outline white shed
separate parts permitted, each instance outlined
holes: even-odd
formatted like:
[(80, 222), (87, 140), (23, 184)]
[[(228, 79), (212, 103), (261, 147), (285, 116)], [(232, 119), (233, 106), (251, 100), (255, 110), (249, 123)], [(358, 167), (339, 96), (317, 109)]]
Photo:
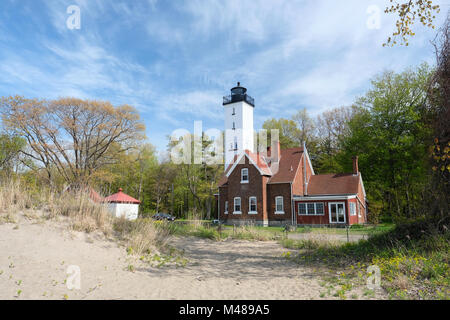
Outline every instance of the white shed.
[(138, 212), (140, 201), (122, 192), (122, 188), (119, 188), (118, 192), (105, 198), (105, 202), (107, 202), (108, 210), (116, 217), (124, 217), (128, 220), (135, 220), (138, 216)]

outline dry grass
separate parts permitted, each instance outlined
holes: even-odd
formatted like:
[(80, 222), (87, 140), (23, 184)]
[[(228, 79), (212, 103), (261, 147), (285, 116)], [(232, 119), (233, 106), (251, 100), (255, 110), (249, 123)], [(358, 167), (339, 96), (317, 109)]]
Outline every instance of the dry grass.
[(105, 206), (101, 204), (93, 202), (89, 197), (87, 192), (78, 191), (76, 192), (66, 192), (59, 194), (51, 193), (49, 196), (48, 203), (46, 209), (49, 219), (60, 215), (68, 217), (72, 228), (77, 231), (92, 232), (98, 230), (102, 231), (106, 235), (111, 234), (113, 225), (113, 218)]
[(13, 215), (18, 211), (29, 209), (33, 207), (32, 202), (33, 204), (32, 198), (28, 192), (24, 192), (24, 188), (21, 183), (17, 180), (8, 180), (0, 182), (0, 214)]
[(232, 234), (232, 237), (236, 239), (248, 240), (265, 241), (271, 240), (274, 238), (274, 234), (268, 231), (263, 230), (259, 228), (257, 228), (252, 224), (247, 224), (249, 225), (245, 225), (234, 228), (234, 230)]
[(201, 213), (196, 212), (195, 210), (192, 210), (188, 212), (186, 216), (186, 220), (188, 221), (189, 225), (195, 229), (198, 229), (204, 226)]
[(137, 253), (142, 254), (165, 246), (169, 235), (169, 229), (164, 227), (158, 227), (157, 222), (150, 220), (138, 220), (133, 222), (113, 217), (104, 204), (93, 202), (90, 198), (88, 192), (80, 191), (55, 192), (46, 187), (35, 193), (19, 181), (10, 180), (0, 183), (0, 222), (11, 223), (17, 223), (18, 212), (28, 219), (39, 218), (43, 217), (48, 220), (56, 220), (60, 217), (66, 217), (70, 228), (77, 231), (88, 232), (100, 231), (108, 236), (113, 235), (120, 240), (126, 240), (126, 244)]
[(140, 255), (145, 254), (149, 254), (156, 250), (165, 248), (170, 234), (169, 228), (158, 225), (166, 223), (161, 221), (153, 221), (150, 219), (139, 219), (135, 221), (129, 221), (123, 218), (119, 218), (114, 220), (114, 229), (118, 234), (119, 238), (126, 242), (128, 250)]

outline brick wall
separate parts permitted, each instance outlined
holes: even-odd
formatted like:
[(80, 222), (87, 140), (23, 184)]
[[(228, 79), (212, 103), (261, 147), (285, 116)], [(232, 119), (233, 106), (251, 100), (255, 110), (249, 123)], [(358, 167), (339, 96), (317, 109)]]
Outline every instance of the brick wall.
[[(238, 164), (228, 178), (228, 183), (226, 187), (219, 188), (221, 209), (220, 218), (222, 220), (229, 223), (244, 220), (258, 221), (262, 222), (267, 214), (264, 210), (266, 207), (266, 198), (265, 191), (268, 178), (261, 175), (257, 168), (249, 162), (248, 158), (244, 157), (243, 163)], [(253, 196), (257, 197), (257, 214), (249, 214), (249, 198)], [(233, 214), (234, 208), (234, 197), (241, 197), (241, 214)], [(241, 183), (241, 170), (248, 167), (249, 183)], [(228, 201), (228, 215), (223, 214), (225, 203), (225, 201)]]
[[(292, 216), (291, 207), (292, 209), (291, 200), (291, 183), (280, 183), (278, 184), (268, 184), (267, 190), (268, 206), (268, 219), (271, 224), (283, 224), (288, 223), (289, 225), (292, 221)], [(275, 197), (282, 196), (284, 205), (284, 214), (275, 214)]]

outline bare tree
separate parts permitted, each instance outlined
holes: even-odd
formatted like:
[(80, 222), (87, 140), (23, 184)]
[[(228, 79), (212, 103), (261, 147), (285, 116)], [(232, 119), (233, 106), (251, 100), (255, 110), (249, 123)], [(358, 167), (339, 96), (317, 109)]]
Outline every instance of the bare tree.
[(93, 173), (104, 165), (114, 163), (117, 155), (135, 147), (137, 141), (144, 137), (145, 126), (139, 121), (139, 115), (133, 107), (126, 105), (114, 106), (108, 102), (84, 100), (72, 98), (64, 98), (56, 100), (47, 100), (27, 99), (17, 96), (0, 99), (0, 112), (4, 126), (12, 133), (25, 138), (28, 143), (28, 149), (22, 152), (44, 167), (51, 181), (52, 167), (62, 176), (67, 183), (74, 185), (86, 184)]
[(297, 126), (300, 131), (300, 139), (299, 137), (300, 142), (304, 142), (308, 144), (310, 141), (314, 139), (315, 135), (315, 129), (316, 129), (314, 121), (308, 114), (306, 108), (304, 108), (296, 113), (292, 118), (297, 124)]

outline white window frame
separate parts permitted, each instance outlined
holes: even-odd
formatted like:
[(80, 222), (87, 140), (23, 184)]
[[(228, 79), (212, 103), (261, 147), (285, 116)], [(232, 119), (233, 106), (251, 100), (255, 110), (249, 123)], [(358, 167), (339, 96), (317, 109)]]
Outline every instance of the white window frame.
[(349, 207), (350, 215), (352, 216), (356, 216), (356, 203), (352, 202), (349, 202)]
[[(234, 198), (233, 209), (233, 214), (242, 214), (242, 202), (240, 197), (236, 197)], [(240, 210), (238, 211), (236, 211), (236, 200), (239, 200), (239, 204)]]
[(358, 217), (361, 218), (362, 214), (361, 213), (362, 209), (361, 211), (361, 205), (358, 201), (357, 207)]
[[(298, 215), (300, 215), (304, 216), (308, 215), (307, 207), (306, 203), (302, 202), (304, 203), (298, 203), (297, 210), (298, 208)], [(305, 212), (307, 213), (300, 213), (300, 206), (303, 205), (305, 206)]]
[[(256, 196), (252, 196), (250, 197), (249, 198), (249, 210), (248, 214), (257, 214), (257, 198)], [(255, 210), (251, 210), (251, 200), (254, 199), (255, 203)]]
[[(316, 215), (320, 216), (325, 215), (325, 203), (323, 202), (316, 202), (315, 205), (315, 215)], [(321, 213), (317, 213), (317, 206), (318, 204), (322, 204), (322, 206), (323, 212)]]
[[(284, 211), (284, 197), (282, 196), (276, 196), (275, 199), (275, 214), (282, 214), (286, 213)], [(282, 209), (281, 211), (277, 210), (278, 209), (277, 200), (278, 200), (281, 199), (281, 203)]]
[[(249, 172), (248, 168), (245, 168), (241, 169), (241, 183), (249, 183)], [(244, 171), (245, 169), (246, 173), (247, 180), (245, 180), (243, 179), (244, 175)]]
[[(325, 206), (323, 202), (301, 202), (303, 203), (298, 203), (297, 209), (298, 211), (298, 215), (305, 216), (320, 216), (325, 215)], [(322, 204), (323, 212), (324, 213), (317, 213), (317, 208), (319, 204)], [(314, 211), (311, 213), (308, 208), (308, 204), (313, 204), (314, 206)], [(300, 205), (305, 205), (305, 209), (306, 213), (300, 213)]]
[(225, 206), (224, 210), (224, 214), (226, 214), (227, 216), (228, 212), (228, 201), (225, 201), (224, 208)]
[[(345, 224), (346, 222), (346, 209), (345, 202), (330, 202), (328, 203), (329, 219), (329, 223), (332, 224)], [(339, 204), (342, 204), (343, 208), (343, 213), (344, 221), (342, 222), (338, 222), (340, 221), (333, 222), (331, 218), (331, 208), (333, 204), (336, 205), (336, 210)]]

